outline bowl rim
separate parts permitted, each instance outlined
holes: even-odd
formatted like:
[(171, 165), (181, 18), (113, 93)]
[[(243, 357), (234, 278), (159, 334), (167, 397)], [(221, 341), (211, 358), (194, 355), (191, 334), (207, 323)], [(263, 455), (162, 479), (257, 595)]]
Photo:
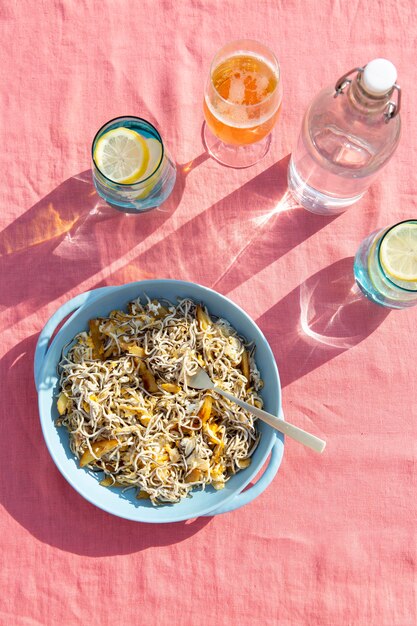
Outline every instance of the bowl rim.
[[(271, 428), (267, 424), (263, 424), (263, 438), (269, 433), (269, 439), (264, 452), (256, 464), (250, 466), (247, 478), (239, 488), (226, 495), (221, 491), (216, 493), (224, 496), (214, 506), (212, 502), (204, 506), (198, 506), (198, 510), (192, 515), (187, 514), (175, 513), (175, 504), (171, 506), (172, 515), (165, 514), (164, 519), (157, 519), (158, 507), (147, 508), (149, 520), (141, 518), (141, 511), (146, 510), (139, 507), (132, 507), (132, 514), (122, 511), (116, 511), (113, 506), (97, 501), (93, 495), (80, 482), (73, 478), (73, 470), (64, 466), (57, 457), (56, 450), (56, 444), (52, 439), (52, 433), (56, 427), (50, 411), (46, 417), (43, 405), (45, 394), (50, 397), (52, 388), (42, 386), (42, 382), (48, 366), (50, 367), (50, 357), (53, 349), (62, 341), (62, 337), (70, 324), (74, 323), (80, 312), (96, 307), (108, 297), (114, 298), (126, 291), (134, 288), (138, 293), (138, 297), (146, 293), (146, 287), (162, 287), (167, 285), (185, 289), (198, 290), (201, 294), (201, 301), (205, 303), (204, 293), (210, 294), (209, 298), (213, 298), (223, 301), (233, 308), (252, 327), (262, 340), (263, 347), (272, 364), (272, 376), (275, 381), (274, 389), (272, 393), (272, 402), (277, 408), (277, 414), (282, 416), (282, 392), (278, 369), (273, 352), (266, 338), (260, 328), (245, 310), (228, 297), (210, 288), (191, 281), (187, 281), (172, 279), (148, 279), (108, 287), (105, 293), (101, 292), (94, 298), (94, 290), (86, 293), (92, 293), (92, 298), (76, 309), (61, 326), (50, 343), (40, 370), (38, 396), (38, 403), (41, 426), (45, 442), (51, 457), (58, 469), (69, 484), (88, 502), (112, 515), (133, 521), (148, 523), (168, 523), (187, 520), (206, 515), (215, 515), (218, 508), (223, 508), (241, 493), (259, 472), (264, 465), (274, 445), (280, 441), (282, 446), (282, 456), (284, 448), (283, 439)], [(197, 297), (190, 295), (191, 300)]]

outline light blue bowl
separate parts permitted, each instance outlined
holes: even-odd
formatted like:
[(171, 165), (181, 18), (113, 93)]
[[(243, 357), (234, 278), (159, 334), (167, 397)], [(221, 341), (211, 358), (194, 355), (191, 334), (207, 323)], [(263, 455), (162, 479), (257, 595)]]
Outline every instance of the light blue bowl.
[[(98, 484), (103, 474), (79, 468), (78, 463), (70, 450), (67, 429), (56, 427), (55, 421), (57, 417), (56, 400), (58, 389), (57, 366), (61, 358), (61, 353), (77, 333), (87, 329), (89, 320), (101, 316), (106, 316), (112, 310), (125, 308), (130, 301), (146, 293), (151, 298), (165, 298), (173, 302), (178, 298), (188, 297), (205, 304), (213, 315), (222, 317), (229, 321), (237, 331), (256, 345), (256, 359), (264, 384), (262, 395), (267, 411), (281, 417), (281, 390), (278, 372), (273, 354), (262, 332), (244, 311), (225, 297), (210, 289), (193, 283), (173, 280), (148, 280), (115, 287), (104, 287), (77, 296), (62, 306), (49, 320), (41, 333), (36, 347), (34, 369), (36, 386), (38, 391), (40, 420), (47, 447), (59, 470), (76, 491), (94, 505), (114, 515), (136, 521), (152, 523), (168, 523), (231, 511), (250, 502), (268, 486), (278, 470), (282, 459), (284, 446), (283, 436), (264, 423), (257, 421), (262, 435), (249, 468), (241, 471), (230, 479), (223, 490), (215, 491), (211, 486), (204, 491), (192, 491), (192, 496), (176, 504), (154, 507), (149, 501), (136, 499), (134, 489), (124, 493), (119, 489), (104, 488)], [(255, 485), (243, 492), (265, 463), (271, 453), (267, 468)], [(58, 332), (50, 344), (51, 338), (58, 325), (70, 314), (72, 314)]]

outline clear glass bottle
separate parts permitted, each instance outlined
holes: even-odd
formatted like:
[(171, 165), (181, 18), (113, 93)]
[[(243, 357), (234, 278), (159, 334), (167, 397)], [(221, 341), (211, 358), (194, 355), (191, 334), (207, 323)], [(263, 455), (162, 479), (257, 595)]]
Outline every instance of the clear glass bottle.
[[(340, 213), (361, 198), (381, 169), (393, 155), (400, 139), (400, 89), (396, 83), (397, 73), (393, 63), (384, 59), (375, 59), (362, 68), (352, 70), (339, 79), (335, 87), (324, 88), (313, 100), (305, 114), (297, 146), (291, 157), (288, 174), (289, 187), (298, 202), (311, 212), (327, 215)], [(394, 90), (397, 90), (397, 104), (391, 101)], [(354, 78), (349, 78), (354, 72), (358, 72)]]

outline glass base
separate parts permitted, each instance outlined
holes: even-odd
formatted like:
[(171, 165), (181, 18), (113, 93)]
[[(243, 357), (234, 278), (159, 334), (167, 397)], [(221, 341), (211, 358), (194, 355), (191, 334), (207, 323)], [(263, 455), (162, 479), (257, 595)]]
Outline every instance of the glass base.
[(204, 123), (203, 132), (204, 143), (208, 153), (217, 161), (223, 165), (233, 168), (247, 168), (259, 162), (268, 152), (271, 142), (271, 134), (267, 135), (264, 139), (252, 144), (237, 146), (223, 143), (220, 139), (213, 134), (208, 127), (207, 123)]
[[(144, 213), (156, 208), (163, 204), (168, 198), (173, 190), (176, 180), (176, 166), (167, 156), (161, 176), (157, 183), (144, 190), (139, 189), (135, 191), (131, 188), (127, 190), (123, 189), (122, 190), (114, 189), (102, 181), (98, 176), (93, 166), (93, 180), (97, 193), (113, 208), (122, 212), (134, 214)], [(140, 196), (135, 199), (135, 195)]]
[(364, 194), (364, 192), (353, 197), (347, 198), (336, 198), (319, 191), (307, 184), (301, 177), (297, 171), (292, 157), (291, 158), (288, 170), (288, 186), (290, 191), (297, 202), (307, 210), (312, 213), (327, 216), (340, 214), (347, 210), (351, 205), (359, 201)]
[(159, 208), (160, 204), (149, 207), (145, 208), (140, 208), (123, 205), (116, 204), (104, 198), (103, 198), (106, 202), (107, 205), (116, 210), (123, 213), (135, 215), (146, 213), (158, 208)]

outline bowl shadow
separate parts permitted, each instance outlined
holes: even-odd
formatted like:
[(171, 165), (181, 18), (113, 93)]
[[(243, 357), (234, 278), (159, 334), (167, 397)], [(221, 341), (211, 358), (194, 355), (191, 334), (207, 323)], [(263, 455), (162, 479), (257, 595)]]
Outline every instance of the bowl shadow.
[[(87, 502), (67, 483), (52, 461), (44, 442), (37, 410), (37, 393), (33, 382), (23, 385), (21, 381), (31, 381), (33, 377), (33, 355), (38, 335), (32, 335), (10, 350), (0, 362), (0, 368), (3, 374), (3, 385), (10, 393), (3, 393), (3, 417), (1, 423), (2, 435), (0, 443), (0, 474), (2, 482), (0, 501), (10, 515), (40, 541), (68, 552), (89, 556), (107, 556), (133, 553), (155, 546), (170, 545), (184, 541), (201, 530), (210, 523), (212, 517), (205, 517), (169, 524), (148, 524), (126, 520), (111, 515)], [(9, 448), (12, 440), (13, 448)]]

